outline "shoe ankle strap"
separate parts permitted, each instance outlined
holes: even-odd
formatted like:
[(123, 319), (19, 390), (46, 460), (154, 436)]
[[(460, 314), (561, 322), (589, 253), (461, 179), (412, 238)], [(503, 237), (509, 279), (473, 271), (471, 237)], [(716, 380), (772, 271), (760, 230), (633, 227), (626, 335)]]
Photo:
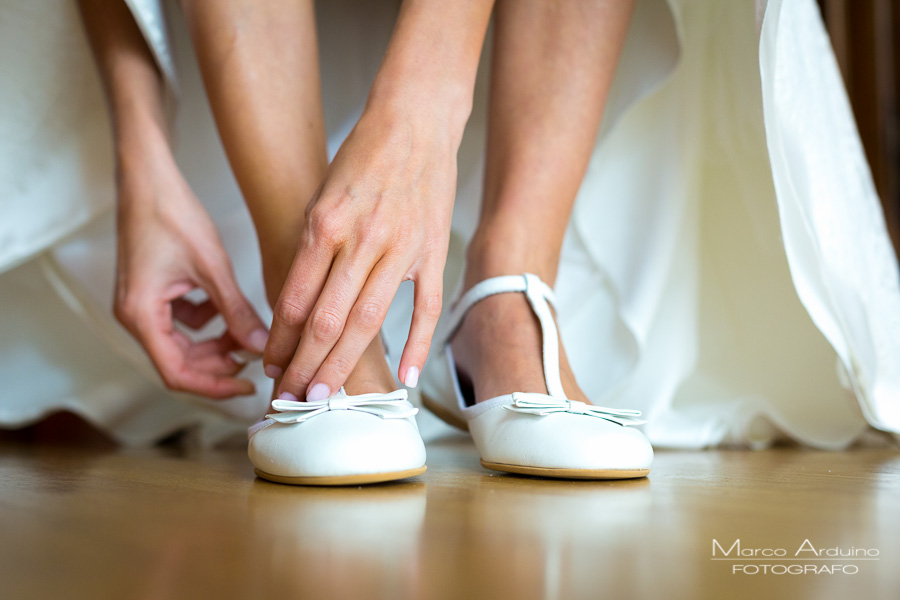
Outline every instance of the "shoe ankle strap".
[(521, 275), (510, 275), (493, 277), (480, 282), (467, 291), (452, 305), (449, 317), (441, 339), (448, 343), (453, 334), (458, 328), (469, 309), (479, 301), (496, 294), (516, 292), (524, 293), (541, 326), (542, 337), (544, 377), (550, 397), (565, 398), (559, 371), (559, 338), (551, 307), (556, 308), (556, 299), (552, 288), (540, 279), (537, 275), (526, 273)]

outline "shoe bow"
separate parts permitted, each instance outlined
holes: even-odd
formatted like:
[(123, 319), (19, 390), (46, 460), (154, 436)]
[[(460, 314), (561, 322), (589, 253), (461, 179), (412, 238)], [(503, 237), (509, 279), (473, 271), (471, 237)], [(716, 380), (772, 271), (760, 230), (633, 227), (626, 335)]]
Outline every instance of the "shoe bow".
[(346, 410), (362, 412), (374, 415), (384, 419), (401, 419), (413, 416), (419, 411), (407, 402), (407, 390), (398, 390), (387, 393), (371, 393), (349, 396), (341, 389), (337, 394), (327, 399), (315, 402), (276, 399), (270, 404), (277, 413), (265, 415), (267, 418), (280, 423), (300, 423), (327, 412), (341, 410)]
[(641, 415), (641, 411), (630, 409), (616, 409), (587, 404), (583, 402), (566, 399), (557, 399), (544, 394), (516, 392), (512, 394), (514, 403), (503, 407), (510, 411), (543, 416), (556, 413), (581, 414), (604, 419), (622, 426), (646, 424), (646, 421), (636, 418)]

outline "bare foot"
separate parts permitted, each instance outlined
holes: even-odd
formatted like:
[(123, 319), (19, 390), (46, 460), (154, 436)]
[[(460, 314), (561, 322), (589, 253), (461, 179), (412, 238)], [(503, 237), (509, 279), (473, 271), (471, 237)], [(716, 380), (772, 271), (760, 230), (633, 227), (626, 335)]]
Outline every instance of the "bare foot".
[[(525, 392), (549, 393), (544, 378), (542, 358), (542, 341), (540, 324), (522, 293), (504, 293), (491, 296), (477, 303), (469, 310), (451, 342), (452, 351), (461, 375), (471, 379), (477, 402), (518, 391)], [(564, 391), (569, 399), (590, 403), (577, 384), (562, 347), (560, 347), (560, 371)]]
[[(379, 337), (376, 337), (366, 350), (348, 379), (344, 386), (347, 395), (356, 395), (375, 392), (385, 393), (397, 390), (397, 385), (385, 357), (385, 352)], [(274, 389), (277, 389), (280, 382), (276, 381)]]
[(356, 395), (365, 393), (376, 392), (386, 393), (397, 389), (397, 385), (385, 357), (385, 352), (379, 337), (376, 337), (366, 350), (344, 386), (346, 391), (350, 395)]

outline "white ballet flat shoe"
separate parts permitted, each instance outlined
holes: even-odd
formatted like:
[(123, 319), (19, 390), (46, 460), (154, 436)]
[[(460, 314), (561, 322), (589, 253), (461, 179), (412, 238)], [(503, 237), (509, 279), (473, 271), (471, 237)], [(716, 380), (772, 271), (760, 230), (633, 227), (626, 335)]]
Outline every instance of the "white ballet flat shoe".
[[(450, 424), (469, 431), (481, 456), (481, 465), (492, 470), (548, 477), (584, 479), (616, 479), (645, 477), (649, 472), (653, 457), (652, 447), (643, 433), (629, 426), (641, 424), (640, 411), (600, 407), (568, 399), (564, 393), (559, 371), (559, 339), (551, 307), (554, 302), (553, 290), (535, 274), (492, 277), (474, 286), (455, 303), (438, 339), (443, 341), (436, 370), (423, 380), (422, 394), (425, 407)], [(475, 303), (495, 293), (524, 292), (540, 323), (542, 332), (544, 378), (549, 394), (517, 392), (500, 396), (475, 404), (473, 397), (466, 398), (461, 388), (449, 341), (467, 312)]]
[(259, 477), (276, 482), (299, 485), (355, 485), (405, 479), (425, 472), (425, 449), (414, 416), (419, 411), (407, 399), (407, 391), (401, 389), (386, 394), (372, 393), (350, 396), (341, 388), (333, 397), (317, 402), (274, 400), (271, 405), (275, 412), (249, 429), (249, 456)]

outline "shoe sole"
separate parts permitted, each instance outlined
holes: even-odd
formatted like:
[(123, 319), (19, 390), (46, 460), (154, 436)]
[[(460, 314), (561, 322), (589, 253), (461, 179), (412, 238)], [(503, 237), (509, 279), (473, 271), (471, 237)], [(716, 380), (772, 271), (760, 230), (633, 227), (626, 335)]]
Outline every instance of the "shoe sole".
[(487, 469), (515, 474), (536, 476), (547, 478), (570, 479), (590, 479), (594, 480), (617, 479), (633, 479), (646, 477), (651, 469), (576, 469), (533, 467), (489, 462), (481, 460), (481, 465)]
[(346, 486), (379, 483), (404, 479), (420, 475), (428, 469), (425, 465), (419, 468), (401, 471), (365, 474), (336, 476), (283, 476), (270, 474), (258, 469), (254, 469), (255, 474), (262, 479), (282, 484), (312, 486)]
[(469, 431), (467, 422), (454, 414), (448, 409), (426, 395), (422, 393), (421, 397), (423, 406), (436, 416), (449, 425), (454, 427), (463, 431)]

